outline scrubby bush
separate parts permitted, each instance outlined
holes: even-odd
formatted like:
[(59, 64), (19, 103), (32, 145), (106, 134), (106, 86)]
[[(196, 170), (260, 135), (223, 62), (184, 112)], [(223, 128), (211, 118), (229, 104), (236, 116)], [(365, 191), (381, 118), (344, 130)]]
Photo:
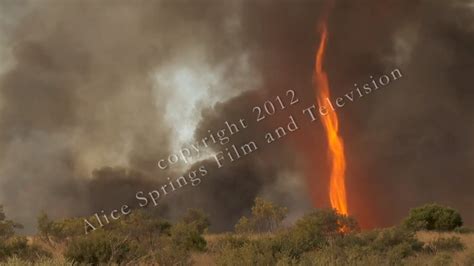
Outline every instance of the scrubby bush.
[(458, 227), (454, 229), (454, 231), (455, 233), (464, 234), (474, 233), (474, 230), (471, 228), (463, 226), (459, 227)]
[(242, 247), (245, 243), (249, 242), (250, 240), (247, 236), (243, 235), (239, 235), (231, 234), (227, 233), (215, 241), (211, 242), (208, 248), (212, 252), (221, 252), (226, 249), (233, 249)]
[(75, 238), (68, 246), (64, 255), (67, 260), (73, 263), (88, 264), (118, 263), (119, 264), (132, 260), (140, 253), (136, 246), (127, 238), (120, 237), (116, 235), (102, 231), (95, 231), (94, 233)]
[(237, 247), (227, 246), (223, 249), (217, 257), (217, 264), (230, 266), (235, 265), (276, 265), (282, 255), (279, 252), (271, 238), (267, 237), (259, 239), (245, 242), (240, 246)]
[[(143, 210), (137, 210), (129, 215), (104, 227), (84, 235), (84, 232), (79, 236), (72, 237), (69, 244), (66, 249), (65, 256), (68, 261), (75, 263), (95, 264), (118, 263), (154, 263), (158, 262), (161, 265), (185, 265), (189, 263), (191, 252), (206, 250), (206, 242), (200, 233), (208, 226), (205, 223), (204, 214), (194, 212), (184, 220), (173, 225), (150, 212)], [(48, 225), (47, 220), (43, 218), (43, 224)], [(49, 229), (49, 225), (43, 227)]]
[(371, 241), (369, 243), (370, 248), (379, 252), (386, 253), (391, 251), (395, 249), (400, 254), (398, 254), (400, 258), (403, 258), (413, 254), (415, 251), (422, 251), (423, 243), (417, 240), (415, 233), (409, 230), (405, 229), (401, 227), (394, 227), (386, 229), (380, 230), (376, 230), (376, 237)]
[(218, 252), (218, 263), (224, 265), (283, 265), (294, 264), (298, 262), (304, 253), (324, 248), (338, 239), (345, 238), (358, 231), (357, 223), (353, 219), (339, 214), (333, 210), (316, 210), (297, 221), (294, 227), (269, 235), (261, 235), (257, 237), (247, 238), (229, 236), (221, 240), (222, 241), (221, 248)]
[(221, 249), (218, 250), (216, 260), (218, 265), (297, 265), (299, 258), (291, 257), (284, 247), (284, 238), (281, 237), (282, 233), (278, 233), (277, 235), (261, 235), (251, 238), (235, 236), (228, 236), (222, 239), (222, 243), (220, 245)]
[(161, 235), (170, 235), (171, 223), (159, 217), (154, 216), (145, 210), (136, 210), (119, 221), (108, 225), (105, 229), (106, 231), (115, 233), (129, 238), (143, 245), (147, 245), (151, 248), (155, 248), (158, 244), (156, 243)]
[(48, 215), (44, 211), (40, 213), (37, 219), (37, 227), (39, 235), (42, 239), (50, 243), (53, 242), (60, 242), (73, 237), (79, 236), (84, 234), (84, 223), (82, 218), (69, 218), (57, 221), (50, 219)]
[[(447, 228), (449, 224), (456, 224), (456, 213), (451, 210), (444, 210), (428, 205), (412, 211), (411, 216), (404, 221), (403, 226), (360, 232), (356, 221), (352, 218), (330, 209), (315, 210), (299, 219), (293, 226), (284, 228), (279, 227), (286, 214), (286, 209), (257, 198), (250, 217), (243, 217), (236, 226), (237, 231), (255, 234), (229, 234), (209, 237), (209, 247), (202, 235), (209, 225), (209, 218), (201, 210), (189, 210), (176, 224), (172, 224), (145, 210), (137, 210), (127, 216), (104, 227), (84, 235), (83, 218), (76, 218), (53, 221), (44, 213), (38, 217), (38, 228), (43, 239), (65, 240), (66, 248), (64, 255), (69, 263), (77, 264), (182, 265), (192, 265), (193, 253), (206, 251), (217, 265), (400, 265), (445, 265), (454, 262), (452, 253), (463, 249), (464, 245), (458, 237), (438, 238), (425, 245), (417, 240), (415, 228)], [(26, 238), (14, 237), (15, 223), (6, 219), (4, 215), (0, 216), (3, 238), (0, 238), (0, 261), (8, 259), (13, 263), (41, 261), (49, 255), (38, 248), (27, 244)], [(472, 258), (466, 258), (466, 265), (472, 265)]]
[(64, 233), (63, 226), (60, 224), (50, 219), (48, 215), (44, 212), (41, 212), (37, 220), (37, 227), (39, 235), (42, 239), (48, 242), (52, 241), (53, 240), (59, 240), (64, 238), (66, 234)]
[(253, 223), (250, 220), (250, 219), (244, 216), (239, 219), (234, 228), (235, 232), (242, 234), (245, 234), (250, 233), (255, 230), (254, 227)]
[(460, 251), (464, 249), (465, 247), (466, 246), (462, 243), (460, 238), (458, 237), (453, 236), (448, 238), (440, 237), (434, 240), (427, 244), (427, 250), (432, 251), (430, 252), (449, 251)]
[(193, 223), (188, 224), (184, 222), (179, 222), (171, 227), (169, 235), (163, 235), (159, 238), (159, 242), (154, 253), (154, 260), (160, 265), (191, 265), (191, 253), (196, 251), (200, 252), (206, 250), (207, 243), (200, 233), (200, 231), (197, 224)]
[(158, 245), (153, 254), (151, 258), (153, 260), (148, 264), (158, 263), (158, 265), (192, 265), (191, 252), (183, 247), (183, 246), (173, 242), (170, 237), (161, 237)]
[(50, 237), (50, 235), (52, 235), (54, 230), (53, 221), (49, 219), (48, 215), (43, 211), (42, 211), (38, 217), (37, 220), (37, 227), (39, 235), (45, 240), (49, 241)]
[(349, 234), (353, 233), (358, 231), (358, 225), (354, 219), (343, 215), (338, 214), (335, 210), (329, 209), (322, 210), (318, 210), (306, 215), (296, 222), (295, 226), (289, 230), (279, 235), (275, 241), (280, 241), (282, 252), (293, 258), (297, 258), (304, 253), (323, 246), (327, 244), (329, 240)]
[(208, 228), (210, 225), (210, 221), (208, 215), (205, 214), (202, 210), (194, 209), (188, 209), (187, 213), (185, 215), (182, 219), (183, 222), (190, 225), (194, 225), (196, 227), (200, 234), (204, 233)]
[(9, 239), (9, 238), (14, 236), (15, 232), (16, 229), (20, 229), (24, 227), (20, 224), (15, 222), (7, 219), (3, 209), (3, 205), (0, 205), (0, 242)]
[(424, 230), (447, 231), (455, 230), (454, 229), (463, 225), (463, 221), (459, 212), (451, 208), (442, 206), (435, 204), (428, 204), (423, 206), (410, 210), (409, 216), (405, 219), (404, 224), (407, 228), (414, 230)]
[(3, 206), (0, 204), (0, 261), (3, 261), (11, 257), (16, 257), (27, 260), (34, 261), (42, 257), (48, 257), (51, 255), (39, 247), (35, 246), (28, 245), (28, 241), (25, 237), (15, 236), (15, 230), (23, 227), (14, 221), (8, 220), (3, 210)]
[(259, 233), (270, 232), (274, 231), (280, 227), (282, 222), (285, 218), (288, 212), (287, 208), (278, 206), (271, 202), (258, 197), (257, 197), (251, 210), (251, 218), (243, 217), (239, 220), (235, 226), (235, 231), (239, 233)]
[(417, 240), (413, 232), (402, 228), (388, 228), (388, 229), (368, 231), (363, 233), (351, 234), (345, 235), (341, 237), (330, 238), (327, 244), (323, 245), (319, 248), (301, 255), (300, 262), (304, 265), (396, 265), (401, 264), (404, 260), (417, 252), (422, 251), (422, 243)]
[(52, 255), (38, 246), (32, 245), (28, 245), (28, 240), (24, 237), (14, 236), (3, 242), (0, 246), (0, 260), (4, 260), (10, 257), (16, 257), (24, 260), (35, 261), (42, 258), (48, 258)]
[(206, 248), (206, 244), (207, 244), (205, 240), (200, 233), (196, 225), (194, 224), (186, 224), (182, 222), (174, 225), (171, 229), (171, 239), (174, 244), (179, 248), (188, 251), (194, 250), (197, 251), (204, 251)]
[(82, 218), (76, 218), (72, 217), (74, 218), (67, 218), (56, 222), (56, 225), (61, 229), (60, 234), (58, 237), (62, 237), (64, 239), (82, 235), (85, 233), (84, 228), (84, 219)]

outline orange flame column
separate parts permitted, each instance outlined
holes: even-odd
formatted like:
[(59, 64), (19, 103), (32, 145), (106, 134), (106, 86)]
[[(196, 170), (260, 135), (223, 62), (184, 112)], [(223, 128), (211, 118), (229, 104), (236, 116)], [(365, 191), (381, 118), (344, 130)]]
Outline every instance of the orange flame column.
[[(335, 111), (327, 107), (328, 112), (327, 115), (322, 115), (321, 120), (324, 127), (328, 143), (328, 149), (329, 162), (331, 167), (329, 189), (329, 193), (331, 206), (341, 214), (347, 215), (348, 211), (345, 182), (345, 176), (346, 164), (343, 141), (339, 133), (339, 124), (337, 115)], [(318, 105), (320, 106), (324, 106), (326, 101), (330, 98), (330, 89), (327, 74), (323, 68), (323, 62), (327, 41), (327, 26), (323, 22), (321, 40), (316, 55), (316, 63), (314, 73), (314, 88), (316, 92)]]

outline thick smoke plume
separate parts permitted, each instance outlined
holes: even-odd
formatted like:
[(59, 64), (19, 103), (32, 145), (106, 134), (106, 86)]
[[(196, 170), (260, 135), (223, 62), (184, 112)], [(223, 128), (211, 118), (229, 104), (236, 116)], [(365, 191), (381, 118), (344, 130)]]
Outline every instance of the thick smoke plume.
[[(89, 215), (102, 209), (115, 208), (132, 199), (138, 190), (145, 190), (163, 181), (166, 177), (180, 174), (181, 168), (162, 172), (156, 165), (157, 160), (166, 157), (177, 148), (176, 137), (183, 132), (198, 139), (222, 124), (242, 117), (253, 121), (252, 107), (294, 88), (304, 107), (315, 102), (311, 83), (314, 54), (319, 37), (317, 27), (325, 1), (119, 1), (107, 4), (90, 1), (50, 1), (34, 2), (7, 2), (0, 4), (1, 56), (4, 63), (0, 68), (0, 200), (10, 215), (32, 229), (39, 210), (43, 209), (54, 216)], [(333, 96), (342, 95), (353, 88), (353, 82), (364, 84), (370, 78), (398, 66), (404, 73), (403, 80), (340, 110), (341, 128), (347, 151), (349, 211), (359, 218), (364, 226), (382, 226), (398, 222), (412, 206), (434, 201), (460, 209), (469, 224), (473, 222), (472, 202), (474, 143), (471, 138), (474, 132), (473, 94), (470, 87), (474, 41), (473, 1), (365, 1), (335, 1), (328, 23), (329, 37), (326, 63)], [(230, 166), (212, 170), (199, 187), (181, 192), (166, 202), (163, 215), (176, 216), (189, 207), (203, 208), (210, 213), (215, 230), (228, 230), (241, 215), (247, 212), (255, 196), (262, 195), (289, 207), (293, 218), (311, 207), (311, 202), (319, 202), (318, 207), (327, 206), (327, 181), (326, 148), (320, 123), (301, 123), (301, 130), (281, 142), (266, 146), (257, 153)], [(287, 115), (280, 115), (258, 125), (252, 123), (246, 131), (232, 137), (235, 143), (252, 140), (287, 121)]]

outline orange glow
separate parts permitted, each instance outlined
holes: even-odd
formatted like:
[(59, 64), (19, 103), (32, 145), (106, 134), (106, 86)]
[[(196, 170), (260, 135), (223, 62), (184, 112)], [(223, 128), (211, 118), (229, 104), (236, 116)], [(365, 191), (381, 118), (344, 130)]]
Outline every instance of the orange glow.
[(316, 63), (314, 73), (314, 87), (318, 104), (320, 107), (324, 106), (327, 110), (327, 115), (321, 115), (321, 120), (324, 127), (328, 143), (328, 152), (329, 162), (331, 167), (329, 187), (329, 193), (331, 206), (341, 214), (347, 215), (348, 211), (345, 182), (345, 176), (346, 164), (343, 141), (338, 131), (339, 131), (338, 117), (335, 111), (331, 109), (327, 102), (330, 97), (330, 89), (327, 74), (323, 68), (323, 62), (327, 41), (327, 26), (323, 22), (322, 27), (321, 40), (316, 55)]

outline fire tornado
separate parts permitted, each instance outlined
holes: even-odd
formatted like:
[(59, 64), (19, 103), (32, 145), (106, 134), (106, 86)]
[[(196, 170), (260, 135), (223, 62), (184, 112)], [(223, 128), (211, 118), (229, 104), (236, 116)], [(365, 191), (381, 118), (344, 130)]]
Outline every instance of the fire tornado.
[[(348, 211), (345, 182), (345, 174), (346, 164), (343, 141), (339, 133), (339, 127), (338, 118), (336, 112), (328, 107), (328, 111), (327, 115), (321, 116), (321, 120), (324, 127), (328, 144), (328, 152), (329, 162), (331, 167), (329, 189), (330, 202), (332, 207), (342, 214), (347, 215)], [(327, 74), (323, 68), (323, 62), (327, 41), (327, 28), (326, 23), (321, 23), (321, 38), (315, 59), (316, 63), (314, 71), (314, 87), (316, 94), (317, 101), (319, 106), (323, 106), (325, 101), (330, 98), (330, 89)]]

